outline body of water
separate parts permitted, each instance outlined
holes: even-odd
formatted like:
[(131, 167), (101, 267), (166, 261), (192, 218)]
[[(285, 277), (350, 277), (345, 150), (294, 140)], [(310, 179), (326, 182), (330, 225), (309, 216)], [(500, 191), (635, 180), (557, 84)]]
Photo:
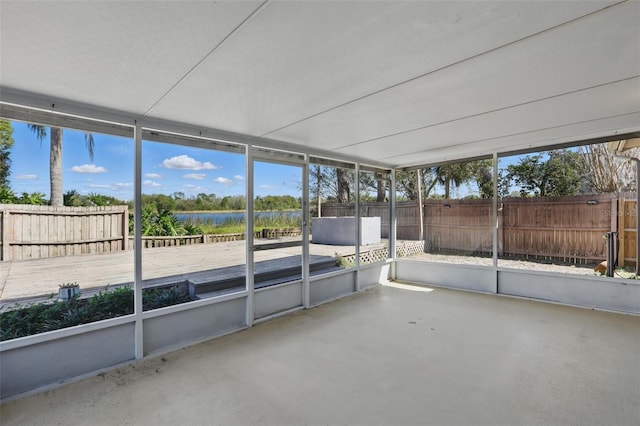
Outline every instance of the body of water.
[[(175, 215), (181, 222), (190, 221), (217, 224), (222, 224), (228, 221), (243, 221), (245, 216), (245, 212), (200, 212), (198, 213), (176, 213)], [(285, 216), (295, 218), (299, 218), (303, 215), (301, 210), (296, 210), (294, 211), (283, 211), (261, 212), (256, 212), (254, 217), (278, 217)]]

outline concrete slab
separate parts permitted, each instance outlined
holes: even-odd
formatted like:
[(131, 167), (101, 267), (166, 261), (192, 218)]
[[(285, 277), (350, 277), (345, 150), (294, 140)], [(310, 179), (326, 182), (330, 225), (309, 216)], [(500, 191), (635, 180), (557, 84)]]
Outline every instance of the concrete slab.
[(135, 424), (270, 424), (287, 425), (314, 424), (529, 425), (638, 425), (640, 411), (640, 317), (467, 292), (395, 284), (380, 287), (306, 311), (273, 320), (241, 332), (141, 362), (47, 392), (7, 403), (1, 407), (2, 426), (23, 424), (108, 425)]

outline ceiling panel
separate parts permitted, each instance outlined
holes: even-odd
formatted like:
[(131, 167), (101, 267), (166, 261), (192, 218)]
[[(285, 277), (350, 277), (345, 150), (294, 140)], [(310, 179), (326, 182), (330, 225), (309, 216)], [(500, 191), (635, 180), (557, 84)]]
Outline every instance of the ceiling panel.
[[(274, 138), (298, 143), (321, 144), (331, 149), (348, 148), (370, 140), (432, 126), (560, 95), (640, 75), (640, 53), (638, 38), (637, 17), (626, 7), (618, 7), (588, 17), (467, 61), (314, 117), (272, 134)], [(606, 24), (613, 19), (619, 24), (614, 26)], [(422, 144), (438, 143), (423, 140)], [(413, 138), (409, 133), (404, 139)], [(564, 111), (555, 111), (560, 116)]]
[(513, 135), (472, 142), (456, 143), (415, 154), (402, 155), (395, 158), (394, 164), (400, 164), (404, 167), (409, 167), (468, 158), (481, 157), (489, 157), (495, 152), (504, 152), (527, 151), (533, 149), (542, 149), (546, 147), (580, 141), (596, 140), (601, 138), (607, 139), (613, 135), (629, 132), (637, 133), (639, 129), (637, 124), (640, 123), (640, 112), (618, 116), (599, 119)]
[[(171, 118), (258, 136), (278, 137), (274, 130), (398, 84), (605, 7), (607, 3), (483, 2), (273, 2), (264, 8), (240, 31), (178, 86), (149, 114), (154, 117)], [(311, 144), (323, 143), (325, 139), (301, 130), (298, 140)]]
[(259, 6), (260, 2), (227, 2), (222, 4), (215, 2), (55, 1), (44, 2), (9, 1), (0, 2), (0, 83), (2, 87), (55, 97), (75, 102), (142, 114), (148, 109), (237, 26)]
[[(634, 78), (549, 99), (442, 124), (415, 131), (335, 150), (337, 153), (348, 152), (354, 155), (368, 155), (381, 161), (395, 165), (406, 165), (405, 161), (428, 163), (452, 159), (441, 157), (443, 148), (455, 145), (459, 157), (464, 157), (467, 144), (486, 143), (486, 154), (490, 154), (497, 146), (488, 144), (489, 140), (501, 140), (504, 145), (498, 147), (502, 152), (514, 149), (510, 138), (521, 140), (523, 135), (547, 129), (560, 128), (571, 124), (582, 123), (607, 117), (626, 116), (627, 127), (639, 124), (631, 121), (632, 113), (640, 112), (640, 78)], [(538, 144), (545, 141), (531, 140)]]
[(399, 166), (459, 158), (517, 147), (538, 146), (629, 128), (640, 130), (637, 114), (640, 105), (640, 1), (493, 2), (385, 2), (131, 1), (73, 1), (37, 2), (0, 0), (0, 101), (24, 99), (27, 105), (40, 106), (59, 101), (65, 110), (98, 118), (111, 114), (153, 123), (158, 128), (189, 127), (188, 133), (228, 131), (244, 141), (267, 136), (266, 146), (296, 144), (315, 153), (340, 154), (372, 163)]

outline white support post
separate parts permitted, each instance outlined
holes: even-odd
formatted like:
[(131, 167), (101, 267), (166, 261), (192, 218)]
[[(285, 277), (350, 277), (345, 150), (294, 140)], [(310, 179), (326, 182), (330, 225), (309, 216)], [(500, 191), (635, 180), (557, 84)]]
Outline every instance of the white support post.
[[(392, 260), (391, 269), (391, 279), (395, 279), (396, 276), (395, 269), (397, 258), (396, 246), (397, 232), (396, 196), (396, 170), (392, 168), (391, 172), (390, 187), (389, 191), (390, 197), (389, 228), (389, 246), (390, 256)], [(418, 188), (420, 190), (419, 185)]]
[(310, 226), (309, 203), (310, 196), (309, 189), (309, 156), (306, 156), (305, 164), (302, 169), (302, 230), (302, 279), (303, 277), (302, 286), (302, 303), (306, 310), (310, 307), (310, 249), (309, 230)]
[[(636, 175), (635, 179), (636, 181), (636, 201), (635, 205), (636, 209), (635, 220), (635, 240), (636, 244), (635, 255), (635, 275), (640, 277), (640, 159), (633, 157), (628, 157), (628, 159), (635, 163)], [(624, 258), (623, 260), (622, 260), (624, 265)]]
[(246, 235), (245, 243), (246, 251), (246, 286), (247, 290), (246, 313), (246, 323), (247, 327), (252, 327), (255, 315), (254, 290), (254, 166), (253, 161), (252, 146), (247, 146), (246, 159), (246, 202), (245, 219), (246, 227), (245, 231)]
[(497, 152), (494, 152), (493, 157), (493, 198), (492, 221), (494, 225), (492, 228), (492, 254), (494, 274), (494, 293), (498, 294), (498, 274), (497, 270), (498, 262), (498, 241), (499, 233), (498, 208), (499, 199), (498, 188), (498, 159)]
[(356, 163), (355, 167), (356, 177), (356, 187), (355, 208), (355, 212), (354, 216), (356, 221), (356, 233), (355, 256), (356, 279), (355, 284), (355, 290), (357, 293), (360, 289), (360, 252), (361, 230), (360, 200), (361, 179), (359, 163)]
[(142, 241), (141, 218), (142, 202), (141, 197), (142, 175), (142, 127), (137, 121), (134, 130), (134, 138), (135, 142), (134, 155), (134, 304), (135, 326), (135, 359), (142, 359), (144, 356), (143, 317), (142, 288), (143, 284), (142, 277)]

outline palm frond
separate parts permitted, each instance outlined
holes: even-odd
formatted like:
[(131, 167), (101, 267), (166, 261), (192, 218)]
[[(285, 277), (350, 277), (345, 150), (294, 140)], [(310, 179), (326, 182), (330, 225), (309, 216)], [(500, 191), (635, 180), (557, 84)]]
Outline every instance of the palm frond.
[(85, 133), (84, 137), (86, 146), (89, 156), (90, 160), (93, 161), (94, 157), (94, 149), (95, 145), (94, 138), (92, 133)]
[(38, 140), (42, 143), (43, 139), (47, 136), (47, 131), (45, 126), (41, 125), (32, 124), (28, 124), (28, 128), (33, 132), (34, 132)]

